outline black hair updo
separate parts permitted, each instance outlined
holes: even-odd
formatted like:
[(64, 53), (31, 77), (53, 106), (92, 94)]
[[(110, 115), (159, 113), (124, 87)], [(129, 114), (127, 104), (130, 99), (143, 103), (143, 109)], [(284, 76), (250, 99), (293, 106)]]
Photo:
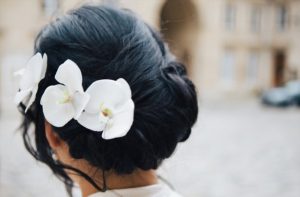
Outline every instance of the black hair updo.
[[(61, 128), (53, 127), (54, 131), (68, 144), (70, 154), (73, 158), (86, 160), (92, 165), (105, 171), (112, 170), (119, 174), (130, 174), (136, 169), (148, 170), (157, 168), (163, 160), (171, 156), (179, 142), (185, 141), (191, 133), (191, 128), (197, 119), (198, 109), (196, 92), (193, 84), (187, 77), (184, 65), (178, 62), (170, 52), (159, 34), (142, 21), (130, 11), (103, 6), (89, 5), (84, 5), (55, 20), (43, 28), (38, 35), (35, 42), (35, 52), (46, 53), (48, 57), (48, 66), (45, 77), (40, 83), (35, 102), (25, 115), (24, 105), (20, 104), (20, 110), (24, 116), (23, 127), (23, 136), (26, 148), (36, 159), (45, 163), (68, 185), (72, 187), (72, 181), (65, 172), (65, 168), (71, 168), (55, 162), (51, 155), (51, 150), (45, 135), (45, 120), (40, 102), (41, 97), (47, 87), (58, 83), (54, 78), (59, 65), (69, 58), (80, 67), (83, 78), (83, 86), (85, 90), (93, 82), (100, 79), (113, 79), (124, 78), (129, 84), (132, 91), (132, 99), (135, 103), (134, 120), (132, 127), (126, 136), (110, 140), (103, 140), (100, 132), (94, 132), (82, 126), (76, 121), (72, 120)], [(35, 144), (30, 139), (29, 126), (34, 125)]]

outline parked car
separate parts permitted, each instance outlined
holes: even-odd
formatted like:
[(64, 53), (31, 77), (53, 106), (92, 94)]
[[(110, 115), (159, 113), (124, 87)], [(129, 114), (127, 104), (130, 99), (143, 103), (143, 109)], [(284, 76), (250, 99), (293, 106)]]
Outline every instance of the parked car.
[(286, 88), (288, 91), (288, 93), (291, 98), (291, 102), (293, 102), (290, 104), (295, 104), (299, 106), (300, 106), (300, 81), (292, 81), (287, 83)]
[(262, 103), (268, 105), (282, 107), (290, 106), (291, 105), (296, 105), (300, 106), (300, 81), (291, 81), (284, 85), (286, 86), (273, 88), (262, 93)]

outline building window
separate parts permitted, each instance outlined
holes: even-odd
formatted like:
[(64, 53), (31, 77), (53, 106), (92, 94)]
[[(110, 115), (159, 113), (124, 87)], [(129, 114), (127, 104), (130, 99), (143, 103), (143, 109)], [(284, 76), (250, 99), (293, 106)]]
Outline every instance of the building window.
[(252, 85), (256, 83), (258, 79), (259, 61), (259, 54), (256, 52), (250, 52), (248, 59), (248, 61), (246, 65), (246, 78), (247, 84), (251, 84)]
[(256, 33), (258, 33), (261, 29), (261, 22), (262, 14), (261, 7), (255, 6), (253, 6), (251, 10), (250, 23), (251, 32)]
[(276, 26), (278, 31), (284, 31), (286, 29), (287, 25), (287, 21), (288, 17), (287, 8), (283, 5), (282, 5), (277, 8), (276, 17)]
[(221, 64), (221, 73), (220, 71), (221, 77), (220, 75), (222, 85), (228, 86), (232, 86), (234, 84), (235, 74), (235, 64), (236, 60), (235, 59), (235, 55), (233, 51), (231, 50), (226, 50), (223, 56)]
[(59, 0), (43, 0), (42, 2), (42, 6), (45, 16), (50, 17), (52, 16), (58, 11), (59, 7)]
[(232, 4), (227, 4), (225, 7), (225, 12), (224, 21), (226, 30), (231, 31), (235, 29), (236, 21), (236, 7)]

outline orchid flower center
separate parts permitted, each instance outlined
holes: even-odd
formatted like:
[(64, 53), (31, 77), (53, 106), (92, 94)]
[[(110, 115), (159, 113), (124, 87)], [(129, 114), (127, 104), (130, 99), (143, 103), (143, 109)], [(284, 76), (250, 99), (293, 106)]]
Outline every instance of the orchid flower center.
[(70, 102), (71, 102), (72, 98), (70, 94), (66, 91), (63, 93), (63, 96), (61, 100), (59, 100), (59, 104), (64, 104)]
[(103, 108), (105, 109), (101, 109), (103, 110), (101, 111), (103, 115), (103, 116), (108, 117), (110, 118), (112, 115), (112, 111), (108, 108)]
[(106, 105), (102, 102), (101, 101), (100, 108), (99, 118), (100, 122), (101, 122), (105, 124), (105, 128), (110, 128), (113, 124), (113, 111), (110, 107)]
[(113, 113), (111, 109), (105, 105), (104, 105), (103, 101), (100, 105), (100, 111), (101, 113), (104, 117), (109, 119), (110, 118), (113, 116)]

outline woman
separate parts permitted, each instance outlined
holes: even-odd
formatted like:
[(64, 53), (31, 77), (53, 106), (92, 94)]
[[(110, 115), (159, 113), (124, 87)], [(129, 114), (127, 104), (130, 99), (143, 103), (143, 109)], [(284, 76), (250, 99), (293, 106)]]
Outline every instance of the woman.
[[(23, 125), (23, 137), (27, 150), (38, 160), (48, 165), (51, 169), (66, 185), (70, 195), (73, 183), (79, 186), (84, 197), (117, 196), (151, 196), (178, 197), (179, 195), (164, 184), (159, 182), (155, 171), (165, 158), (170, 157), (179, 142), (185, 141), (191, 133), (191, 129), (197, 118), (198, 109), (195, 88), (192, 82), (188, 79), (183, 65), (178, 62), (170, 52), (158, 33), (148, 26), (130, 11), (102, 6), (85, 5), (68, 13), (52, 22), (43, 28), (38, 35), (35, 42), (35, 55), (30, 59), (25, 68), (20, 72), (21, 78), (20, 88), (15, 99), (24, 118)], [(35, 144), (31, 143), (29, 129), (32, 124), (34, 126)]]

